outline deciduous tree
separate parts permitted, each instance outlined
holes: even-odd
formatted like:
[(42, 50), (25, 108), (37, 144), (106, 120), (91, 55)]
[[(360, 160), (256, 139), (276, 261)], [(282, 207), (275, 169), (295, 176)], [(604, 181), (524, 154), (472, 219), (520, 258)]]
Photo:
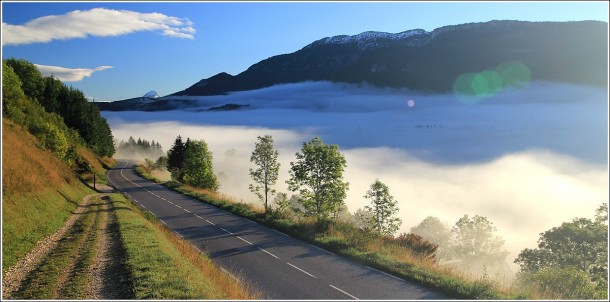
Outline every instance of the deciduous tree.
[(397, 202), (389, 192), (389, 188), (384, 183), (377, 179), (371, 185), (364, 198), (369, 199), (371, 204), (363, 207), (372, 214), (369, 221), (377, 232), (383, 235), (391, 235), (395, 233), (402, 223), (401, 219), (393, 216), (398, 212)]
[(203, 140), (194, 140), (189, 142), (184, 155), (184, 162), (182, 170), (182, 177), (185, 183), (197, 187), (207, 189), (214, 191), (218, 190), (219, 184), (213, 170), (212, 159), (212, 154), (208, 149), (207, 143)]
[(326, 145), (321, 138), (317, 137), (303, 144), (300, 152), (296, 153), (297, 160), (291, 163), (290, 178), (287, 182), (291, 191), (299, 191), (302, 204), (305, 210), (305, 214), (315, 216), (319, 224), (329, 219), (332, 214), (336, 212), (338, 208), (344, 201), (349, 184), (343, 181), (343, 172), (346, 166), (346, 161), (343, 155), (340, 153), (337, 145)]
[(273, 143), (273, 139), (269, 134), (264, 136), (258, 136), (258, 140), (255, 144), (255, 148), (251, 156), (250, 161), (256, 165), (256, 169), (250, 168), (250, 175), (255, 183), (249, 185), (249, 189), (258, 196), (258, 197), (264, 204), (266, 214), (269, 213), (269, 195), (275, 193), (275, 191), (272, 187), (276, 182), (278, 178), (280, 164), (278, 161), (278, 151), (274, 149)]

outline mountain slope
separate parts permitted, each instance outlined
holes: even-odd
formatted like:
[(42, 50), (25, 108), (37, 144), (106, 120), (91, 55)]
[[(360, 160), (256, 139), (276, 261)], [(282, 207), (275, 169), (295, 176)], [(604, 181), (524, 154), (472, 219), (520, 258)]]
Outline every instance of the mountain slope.
[(422, 30), (413, 30), (395, 34), (367, 32), (354, 36), (337, 36), (320, 39), (293, 53), (275, 56), (254, 64), (245, 71), (235, 76), (223, 73), (201, 80), (188, 88), (172, 95), (218, 95), (233, 91), (252, 90), (283, 83), (294, 83), (304, 81), (328, 81), (354, 83), (365, 82), (379, 86), (402, 87), (425, 92), (446, 92), (452, 89), (455, 80), (460, 74), (494, 68), (507, 61), (520, 61), (531, 70), (531, 80), (546, 80), (600, 86), (607, 86), (608, 25), (604, 22), (593, 21), (571, 22), (545, 22), (491, 21), (483, 23), (474, 23), (442, 27), (430, 32)]

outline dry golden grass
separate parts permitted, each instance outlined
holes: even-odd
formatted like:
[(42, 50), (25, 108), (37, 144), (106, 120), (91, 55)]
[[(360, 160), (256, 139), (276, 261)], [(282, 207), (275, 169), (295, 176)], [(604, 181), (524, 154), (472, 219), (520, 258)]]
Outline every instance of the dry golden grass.
[(220, 290), (227, 295), (227, 299), (232, 300), (255, 300), (262, 299), (262, 295), (246, 284), (242, 282), (237, 282), (219, 268), (207, 257), (202, 257), (201, 253), (191, 244), (185, 240), (177, 236), (166, 228), (155, 222), (155, 225), (186, 259), (204, 275)]
[(91, 165), (96, 174), (104, 174), (106, 170), (103, 166), (109, 167), (113, 165), (115, 160), (112, 158), (100, 158), (88, 148), (82, 146), (78, 146), (76, 150), (79, 155), (87, 162)]
[(37, 147), (38, 143), (35, 137), (21, 127), (3, 118), (2, 143), (3, 141), (2, 164), (3, 176), (2, 183), (4, 195), (25, 194), (60, 187), (67, 184), (73, 184), (78, 181), (73, 175), (71, 170), (49, 151)]
[(71, 170), (53, 154), (49, 151), (40, 148), (35, 137), (21, 127), (3, 118), (3, 128), (2, 135), (3, 147), (2, 158), (3, 162), (2, 189), (2, 216), (3, 272), (23, 256), (43, 237), (53, 232), (62, 225), (84, 195), (93, 193), (76, 178)]

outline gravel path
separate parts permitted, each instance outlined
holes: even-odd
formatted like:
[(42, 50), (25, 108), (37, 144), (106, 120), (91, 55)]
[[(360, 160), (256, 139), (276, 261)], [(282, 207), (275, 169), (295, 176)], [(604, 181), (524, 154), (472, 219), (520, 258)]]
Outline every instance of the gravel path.
[(114, 211), (114, 206), (108, 197), (105, 196), (101, 198), (104, 201), (100, 218), (101, 222), (97, 237), (98, 242), (95, 255), (94, 260), (89, 269), (90, 279), (87, 289), (86, 299), (93, 300), (134, 299), (133, 289), (130, 282), (126, 281), (131, 279), (128, 271), (124, 263), (125, 259), (125, 255), (118, 231), (118, 226)]

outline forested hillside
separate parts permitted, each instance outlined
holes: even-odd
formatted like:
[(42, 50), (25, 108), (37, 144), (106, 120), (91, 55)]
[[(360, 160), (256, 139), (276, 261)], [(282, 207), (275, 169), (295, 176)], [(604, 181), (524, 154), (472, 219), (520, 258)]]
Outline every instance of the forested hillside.
[[(111, 163), (111, 156), (114, 151), (110, 129), (97, 110), (86, 101), (82, 92), (69, 88), (56, 79), (43, 77), (34, 65), (25, 61), (15, 60), (3, 60), (2, 75), (2, 103), (3, 107), (2, 124), (2, 204), (2, 215), (3, 273), (34, 246), (38, 240), (51, 233), (61, 226), (83, 197), (92, 193), (83, 183), (96, 174), (98, 179), (105, 177), (105, 170)], [(55, 98), (48, 98), (44, 92), (52, 88), (56, 90)], [(56, 112), (48, 112), (43, 105), (51, 106), (54, 100)], [(75, 118), (79, 114), (83, 114), (87, 117), (82, 119)], [(18, 72), (14, 72), (11, 65), (16, 65)], [(72, 121), (71, 127), (63, 121)]]
[[(98, 155), (109, 157), (114, 154), (113, 137), (109, 126), (105, 119), (101, 116), (97, 107), (88, 101), (82, 92), (66, 85), (54, 77), (44, 77), (35, 65), (25, 60), (9, 59), (3, 62), (3, 117), (9, 117), (18, 124), (26, 126), (30, 132), (42, 139), (57, 154), (61, 157), (72, 156), (64, 153), (73, 151), (74, 147), (82, 142)], [(52, 114), (41, 114), (42, 110)]]

